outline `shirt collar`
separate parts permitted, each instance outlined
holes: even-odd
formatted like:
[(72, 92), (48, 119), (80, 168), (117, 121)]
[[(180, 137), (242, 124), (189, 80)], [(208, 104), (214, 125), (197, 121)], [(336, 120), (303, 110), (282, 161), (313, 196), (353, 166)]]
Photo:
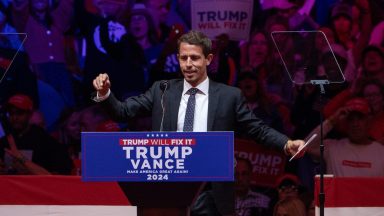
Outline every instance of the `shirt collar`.
[[(199, 89), (199, 92), (205, 95), (208, 95), (209, 85), (209, 78), (207, 77), (204, 81), (195, 87), (195, 88)], [(183, 93), (182, 95), (186, 94), (187, 91), (191, 88), (192, 88), (194, 87), (190, 84), (184, 79)]]

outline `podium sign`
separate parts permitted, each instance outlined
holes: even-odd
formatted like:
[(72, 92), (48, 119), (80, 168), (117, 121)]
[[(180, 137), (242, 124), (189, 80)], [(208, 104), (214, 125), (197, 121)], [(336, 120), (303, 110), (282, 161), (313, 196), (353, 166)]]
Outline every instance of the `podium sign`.
[(167, 181), (171, 182), (184, 181), (234, 181), (234, 152), (233, 147), (234, 137), (233, 132), (189, 132), (185, 133), (181, 132), (108, 132), (104, 133), (96, 132), (82, 132), (82, 177), (83, 181), (125, 181), (140, 182)]

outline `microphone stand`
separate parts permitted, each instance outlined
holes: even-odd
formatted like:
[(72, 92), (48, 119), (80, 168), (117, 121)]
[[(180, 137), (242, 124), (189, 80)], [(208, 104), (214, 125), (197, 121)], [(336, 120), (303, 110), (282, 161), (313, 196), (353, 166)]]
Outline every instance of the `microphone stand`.
[(162, 91), (161, 99), (162, 115), (160, 126), (160, 130), (158, 131), (162, 132), (163, 130), (163, 124), (165, 112), (164, 99), (164, 97), (165, 93), (169, 86), (167, 85), (169, 85), (168, 81), (165, 80), (160, 83), (160, 88)]
[[(324, 216), (325, 199), (324, 186), (324, 169), (325, 165), (324, 160), (324, 154), (323, 133), (323, 115), (322, 110), (321, 108), (319, 113), (320, 121), (320, 189), (318, 197), (319, 198), (320, 212), (320, 216)], [(320, 104), (322, 104), (323, 96), (324, 94), (325, 96), (325, 90), (324, 85), (331, 83), (327, 80), (310, 80), (311, 84), (316, 85), (318, 85), (320, 89)]]

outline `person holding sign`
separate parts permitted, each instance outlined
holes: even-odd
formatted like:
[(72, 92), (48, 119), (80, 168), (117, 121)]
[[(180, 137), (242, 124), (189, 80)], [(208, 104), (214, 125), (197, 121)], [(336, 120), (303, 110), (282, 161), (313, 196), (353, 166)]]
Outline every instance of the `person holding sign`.
[[(110, 90), (111, 84), (108, 74), (99, 74), (93, 81), (93, 85), (97, 92), (93, 99), (102, 104), (114, 118), (121, 120), (127, 120), (139, 114), (152, 114), (152, 131), (191, 131), (195, 132), (216, 131), (236, 131), (247, 134), (258, 142), (281, 149), (288, 155), (294, 155), (304, 144), (303, 140), (291, 140), (286, 136), (269, 127), (253, 114), (248, 108), (240, 89), (212, 81), (207, 77), (207, 66), (211, 63), (213, 56), (211, 49), (211, 40), (201, 32), (192, 30), (178, 38), (178, 58), (181, 70), (184, 78), (165, 81), (156, 81), (151, 88), (142, 95), (128, 98), (124, 102), (118, 101)], [(233, 185), (222, 183), (212, 183), (214, 203), (219, 212), (223, 215), (230, 215), (234, 213), (233, 190)]]

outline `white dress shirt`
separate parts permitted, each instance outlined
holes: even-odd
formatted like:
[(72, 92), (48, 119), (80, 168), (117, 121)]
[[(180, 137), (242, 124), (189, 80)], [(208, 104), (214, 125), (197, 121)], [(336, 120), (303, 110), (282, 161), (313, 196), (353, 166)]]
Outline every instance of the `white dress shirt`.
[[(209, 81), (208, 76), (204, 81), (194, 88), (200, 89), (195, 95), (196, 102), (194, 116), (194, 123), (193, 132), (207, 132), (208, 104), (208, 99)], [(178, 133), (183, 131), (185, 115), (188, 100), (190, 95), (186, 93), (192, 87), (189, 83), (184, 80), (183, 90), (181, 99), (178, 113), (177, 128)], [(105, 96), (101, 96), (97, 93), (95, 100), (96, 102), (100, 102), (107, 99), (111, 93), (110, 89)]]
[[(194, 88), (200, 89), (195, 96), (196, 102), (194, 116), (194, 121), (193, 132), (206, 132), (207, 130), (208, 107), (208, 96), (209, 84), (209, 80), (207, 77), (204, 81)], [(192, 87), (189, 83), (184, 80), (184, 85), (178, 113), (177, 127), (177, 131), (179, 132), (183, 131), (183, 128), (188, 99), (190, 95), (186, 93)]]

